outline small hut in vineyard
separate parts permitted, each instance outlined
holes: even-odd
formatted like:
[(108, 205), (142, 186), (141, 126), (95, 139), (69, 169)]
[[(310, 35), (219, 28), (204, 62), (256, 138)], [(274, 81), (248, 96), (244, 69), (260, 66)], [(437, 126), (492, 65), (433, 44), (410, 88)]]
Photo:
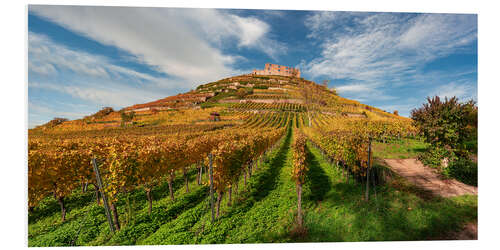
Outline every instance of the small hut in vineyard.
[(220, 114), (216, 112), (211, 112), (210, 115), (209, 120), (212, 121), (218, 121), (222, 120), (220, 118)]

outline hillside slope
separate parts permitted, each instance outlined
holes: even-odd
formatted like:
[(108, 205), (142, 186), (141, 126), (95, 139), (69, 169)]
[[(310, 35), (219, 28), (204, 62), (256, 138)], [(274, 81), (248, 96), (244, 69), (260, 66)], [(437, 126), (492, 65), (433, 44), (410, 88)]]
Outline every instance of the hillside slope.
[[(121, 127), (135, 127), (169, 125), (190, 124), (204, 124), (210, 121), (210, 113), (216, 112), (223, 116), (221, 123), (232, 125), (240, 124), (250, 115), (256, 112), (283, 111), (287, 110), (297, 112), (309, 111), (330, 116), (354, 117), (376, 119), (408, 119), (384, 111), (374, 107), (341, 97), (334, 90), (301, 78), (278, 76), (239, 75), (200, 85), (196, 89), (186, 93), (182, 93), (146, 103), (133, 105), (118, 111), (108, 108), (104, 108), (98, 112), (80, 119), (69, 121), (55, 120), (31, 130), (31, 132), (50, 131), (58, 132), (71, 131), (109, 129)], [(130, 113), (134, 112), (134, 116), (130, 121), (124, 122), (122, 113)]]

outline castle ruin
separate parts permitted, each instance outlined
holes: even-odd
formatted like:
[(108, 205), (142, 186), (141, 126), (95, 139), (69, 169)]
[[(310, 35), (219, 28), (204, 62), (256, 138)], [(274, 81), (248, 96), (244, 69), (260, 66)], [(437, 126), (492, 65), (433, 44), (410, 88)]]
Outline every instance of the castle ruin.
[(252, 73), (252, 74), (257, 75), (279, 75), (284, 76), (295, 77), (300, 78), (300, 70), (298, 69), (286, 66), (278, 65), (269, 63), (265, 63), (265, 68), (262, 70), (258, 70), (254, 69)]

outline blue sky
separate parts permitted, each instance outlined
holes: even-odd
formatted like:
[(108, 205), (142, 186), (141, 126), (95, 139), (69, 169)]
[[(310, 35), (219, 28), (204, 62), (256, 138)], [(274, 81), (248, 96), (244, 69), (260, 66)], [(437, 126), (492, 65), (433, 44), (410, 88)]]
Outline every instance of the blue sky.
[(305, 78), (319, 82), (330, 79), (329, 87), (335, 87), (340, 95), (389, 111), (398, 110), (401, 115), (408, 116), (412, 109), (421, 106), (427, 96), (457, 96), (462, 100), (477, 99), (477, 15), (461, 14), (378, 13), (360, 12), (245, 10), (58, 6), (42, 6), (30, 5), (28, 13), (28, 115), (30, 128), (48, 121), (55, 117), (80, 118), (108, 105), (116, 109), (139, 103), (143, 103), (190, 90), (198, 85), (226, 77), (251, 72), (253, 68), (261, 69), (266, 62), (298, 67)]

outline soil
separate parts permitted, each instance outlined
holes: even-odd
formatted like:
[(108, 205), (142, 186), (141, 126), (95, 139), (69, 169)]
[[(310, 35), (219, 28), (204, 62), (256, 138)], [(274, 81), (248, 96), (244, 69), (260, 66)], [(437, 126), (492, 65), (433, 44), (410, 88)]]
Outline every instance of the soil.
[(435, 169), (424, 166), (421, 162), (416, 159), (386, 159), (384, 160), (393, 171), (413, 184), (418, 187), (430, 192), (435, 196), (448, 197), (458, 196), (460, 195), (469, 194), (478, 195), (478, 189), (479, 188), (465, 184), (453, 179), (442, 179)]
[(476, 222), (472, 222), (466, 223), (464, 227), (461, 230), (448, 232), (438, 236), (439, 237), (430, 238), (427, 240), (477, 240), (478, 238), (478, 231), (477, 220)]
[[(459, 196), (460, 195), (469, 194), (478, 195), (478, 188), (473, 186), (467, 185), (456, 180), (450, 179), (445, 180), (440, 177), (436, 170), (425, 166), (419, 161), (416, 159), (384, 159), (387, 165), (396, 173), (418, 187), (429, 192), (434, 196), (447, 197)], [(445, 233), (432, 240), (477, 240), (477, 221), (465, 224), (464, 228), (458, 230)]]

